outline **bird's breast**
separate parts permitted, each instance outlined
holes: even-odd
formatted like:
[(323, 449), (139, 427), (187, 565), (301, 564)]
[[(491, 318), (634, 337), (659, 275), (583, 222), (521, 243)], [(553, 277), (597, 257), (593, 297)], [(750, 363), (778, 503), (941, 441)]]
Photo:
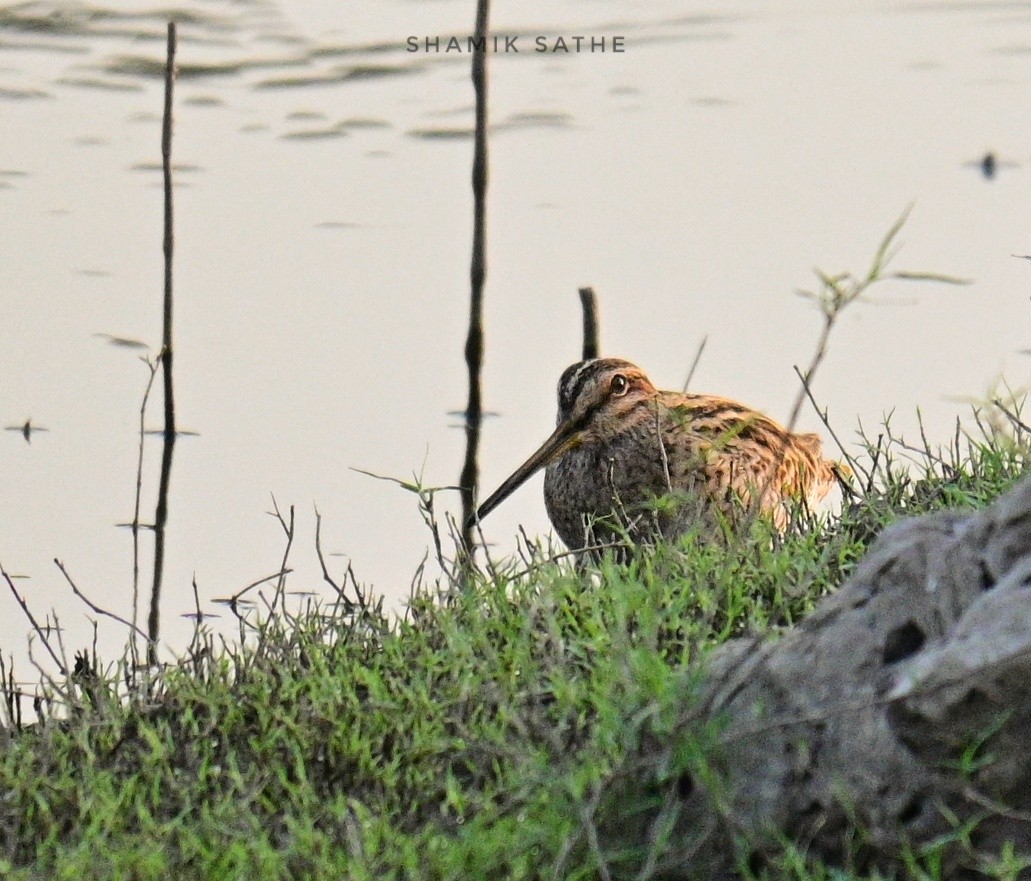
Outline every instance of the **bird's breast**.
[(655, 431), (631, 431), (603, 443), (588, 442), (564, 455), (546, 469), (544, 489), (546, 506), (550, 520), (564, 543), (571, 548), (582, 548), (586, 544), (585, 519), (610, 518), (614, 513), (634, 516), (646, 504), (670, 489), (667, 473), (668, 456), (661, 447)]

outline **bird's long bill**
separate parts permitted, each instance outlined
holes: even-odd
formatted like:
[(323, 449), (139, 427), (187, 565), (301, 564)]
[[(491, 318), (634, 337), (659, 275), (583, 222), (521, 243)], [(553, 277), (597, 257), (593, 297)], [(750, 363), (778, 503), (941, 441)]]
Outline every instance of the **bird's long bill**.
[(475, 519), (482, 519), (493, 510), (536, 472), (552, 463), (569, 450), (580, 444), (583, 432), (572, 423), (561, 423), (545, 442), (480, 505), (475, 514)]

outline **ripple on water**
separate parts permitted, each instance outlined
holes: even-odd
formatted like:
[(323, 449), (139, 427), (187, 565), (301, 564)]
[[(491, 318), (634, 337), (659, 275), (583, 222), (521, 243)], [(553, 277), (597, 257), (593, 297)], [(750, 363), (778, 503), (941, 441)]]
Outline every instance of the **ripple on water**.
[(143, 86), (137, 83), (88, 77), (61, 77), (56, 80), (57, 84), (70, 87), (112, 92), (143, 92)]
[(205, 108), (212, 108), (225, 106), (225, 101), (220, 97), (209, 95), (197, 95), (185, 98), (182, 103), (187, 106)]
[(382, 65), (360, 64), (343, 67), (339, 67), (326, 71), (300, 75), (269, 78), (258, 82), (253, 87), (257, 89), (282, 89), (315, 87), (401, 76), (408, 76), (421, 72), (422, 64), (396, 65)]
[[(64, 38), (95, 37), (111, 37), (139, 39), (161, 39), (170, 11), (159, 9), (139, 12), (117, 10), (83, 3), (61, 4), (38, 2), (26, 2), (0, 9), (0, 30)], [(173, 14), (178, 24), (220, 35), (237, 28), (240, 19), (193, 10), (177, 9)]]
[(285, 118), (289, 121), (322, 121), (327, 119), (327, 114), (321, 111), (305, 110), (297, 110), (289, 113)]
[(348, 134), (345, 128), (338, 124), (323, 128), (304, 129), (287, 132), (280, 135), (280, 139), (302, 141), (333, 139), (346, 137)]
[(570, 126), (574, 120), (572, 114), (565, 112), (534, 111), (512, 113), (494, 129), (497, 130), (524, 128), (565, 128)]
[(309, 58), (314, 59), (348, 57), (359, 56), (371, 54), (385, 54), (401, 51), (401, 46), (395, 42), (372, 42), (366, 43), (325, 45), (314, 47), (308, 54)]
[(349, 129), (386, 129), (392, 127), (391, 123), (383, 119), (367, 117), (355, 117), (342, 120), (340, 124)]
[[(131, 165), (129, 170), (143, 172), (162, 172), (163, 168), (162, 164), (157, 162), (142, 162)], [(203, 167), (199, 165), (188, 163), (173, 163), (172, 168), (173, 172), (182, 173), (194, 173), (204, 171)]]
[(25, 88), (4, 86), (0, 85), (0, 100), (29, 100), (49, 98), (53, 96), (47, 91), (35, 88)]
[(361, 228), (365, 225), (359, 223), (343, 221), (324, 221), (315, 224), (315, 228), (322, 229), (330, 229), (334, 230), (345, 229), (356, 229)]
[[(19, 38), (12, 40), (0, 39), (0, 49), (4, 52), (17, 51), (39, 53), (54, 53), (68, 55), (84, 55), (89, 53), (88, 47), (70, 44), (63, 41), (53, 41)], [(4, 25), (0, 24), (0, 32)]]
[[(571, 114), (563, 112), (537, 111), (511, 113), (506, 119), (488, 126), (490, 134), (500, 134), (508, 131), (530, 129), (564, 129), (572, 126), (574, 118)], [(460, 140), (469, 139), (474, 136), (474, 128), (470, 126), (426, 126), (411, 129), (405, 133), (410, 137), (423, 140)]]
[[(279, 137), (291, 140), (307, 140), (346, 137), (351, 131), (390, 128), (390, 123), (382, 119), (370, 118), (346, 118), (334, 124), (318, 128), (305, 129), (288, 132)], [(312, 118), (304, 113), (291, 114), (286, 118), (293, 120)], [(323, 114), (316, 115), (324, 118)]]
[[(166, 63), (164, 58), (134, 55), (123, 55), (108, 61), (103, 68), (105, 72), (124, 76), (132, 76), (148, 79), (164, 78)], [(239, 61), (226, 61), (205, 63), (177, 63), (177, 79), (184, 80), (206, 77), (234, 76), (257, 65), (259, 62)]]
[(441, 141), (471, 139), (475, 133), (472, 127), (422, 127), (409, 130), (406, 134), (410, 137), (423, 140), (437, 140)]

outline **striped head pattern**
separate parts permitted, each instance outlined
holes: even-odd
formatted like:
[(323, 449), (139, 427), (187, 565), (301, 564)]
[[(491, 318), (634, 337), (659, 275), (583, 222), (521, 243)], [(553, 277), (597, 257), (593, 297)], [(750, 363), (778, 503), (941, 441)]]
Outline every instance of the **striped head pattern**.
[(563, 372), (558, 385), (558, 404), (557, 425), (568, 424), (576, 429), (582, 441), (602, 439), (625, 426), (627, 417), (643, 403), (654, 399), (658, 392), (645, 373), (631, 362), (615, 357), (582, 361), (572, 365)]

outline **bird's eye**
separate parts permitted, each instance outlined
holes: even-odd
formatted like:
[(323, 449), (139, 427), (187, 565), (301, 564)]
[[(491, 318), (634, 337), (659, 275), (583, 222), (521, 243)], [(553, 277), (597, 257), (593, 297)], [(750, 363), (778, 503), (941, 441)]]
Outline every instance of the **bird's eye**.
[(613, 395), (617, 396), (621, 396), (626, 394), (629, 388), (629, 382), (625, 375), (617, 374), (612, 379), (610, 388)]

